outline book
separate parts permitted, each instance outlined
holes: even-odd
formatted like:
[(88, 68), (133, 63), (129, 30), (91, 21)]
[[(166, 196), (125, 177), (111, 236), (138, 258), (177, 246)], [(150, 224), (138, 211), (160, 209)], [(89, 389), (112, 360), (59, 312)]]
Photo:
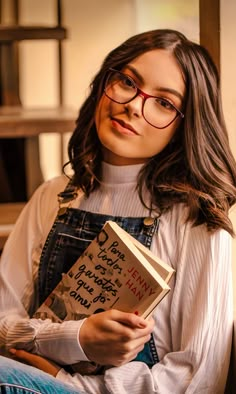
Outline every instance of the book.
[(157, 257), (146, 247), (129, 234), (113, 221), (107, 221), (100, 232), (74, 264), (67, 273), (63, 273), (61, 281), (34, 314), (34, 317), (44, 319), (49, 318), (55, 322), (61, 322), (67, 320), (80, 320), (92, 314), (114, 308), (126, 312), (132, 312), (147, 319), (159, 303), (170, 291), (169, 282), (175, 270)]

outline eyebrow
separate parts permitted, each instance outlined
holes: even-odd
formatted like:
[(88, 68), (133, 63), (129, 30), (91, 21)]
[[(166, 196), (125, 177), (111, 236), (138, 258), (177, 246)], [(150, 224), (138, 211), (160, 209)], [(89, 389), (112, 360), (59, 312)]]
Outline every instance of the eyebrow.
[[(173, 94), (177, 97), (182, 101), (184, 100), (184, 99), (183, 95), (176, 90), (171, 88), (164, 87), (160, 87), (159, 86), (158, 91), (165, 92)], [(142, 83), (144, 83), (144, 79), (143, 78), (136, 69), (132, 66), (128, 64), (127, 64), (125, 68), (126, 68), (132, 72), (139, 80)]]

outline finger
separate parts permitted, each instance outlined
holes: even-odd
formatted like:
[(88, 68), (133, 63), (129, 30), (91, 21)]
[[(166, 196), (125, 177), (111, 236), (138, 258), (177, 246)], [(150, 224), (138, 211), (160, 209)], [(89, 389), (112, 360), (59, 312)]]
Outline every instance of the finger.
[(148, 326), (149, 322), (145, 320), (141, 317), (134, 313), (130, 313), (119, 311), (114, 309), (109, 311), (112, 319), (118, 322), (129, 326), (133, 328), (145, 328)]
[(132, 346), (131, 344), (129, 351), (127, 348), (126, 352), (121, 352), (119, 356), (115, 359), (113, 365), (116, 366), (120, 366), (135, 359), (136, 357), (144, 348), (145, 343), (148, 342), (149, 338), (148, 336), (147, 336), (145, 341), (139, 342), (141, 341), (132, 342)]
[(12, 349), (9, 350), (9, 352), (18, 358), (25, 359), (25, 360), (29, 360), (31, 355), (31, 353), (27, 352), (26, 351), (12, 348)]
[(39, 360), (37, 359), (40, 358), (36, 355), (30, 353), (23, 350), (17, 349), (10, 349), (10, 353), (14, 355), (14, 357), (22, 361), (26, 362), (26, 363), (37, 367), (38, 365)]
[(60, 369), (61, 368), (54, 363), (40, 356), (33, 354), (30, 353), (23, 350), (17, 349), (10, 349), (10, 353), (14, 355), (14, 357), (30, 365), (50, 374), (55, 377)]

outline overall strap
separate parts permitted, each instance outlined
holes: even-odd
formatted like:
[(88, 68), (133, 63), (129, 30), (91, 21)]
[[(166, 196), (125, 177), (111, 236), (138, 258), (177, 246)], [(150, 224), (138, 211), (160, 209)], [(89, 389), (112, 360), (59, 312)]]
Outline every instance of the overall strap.
[(70, 179), (65, 188), (64, 191), (60, 192), (58, 195), (58, 199), (59, 207), (57, 215), (57, 217), (61, 217), (62, 216), (66, 213), (68, 208), (70, 207), (71, 203), (78, 195), (78, 188), (72, 184), (72, 179)]

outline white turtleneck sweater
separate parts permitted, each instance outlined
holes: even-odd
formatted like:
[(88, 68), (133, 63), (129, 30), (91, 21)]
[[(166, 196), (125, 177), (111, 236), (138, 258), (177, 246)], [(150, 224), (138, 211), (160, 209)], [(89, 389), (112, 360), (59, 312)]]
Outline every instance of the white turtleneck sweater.
[[(170, 284), (171, 290), (158, 306), (153, 315), (155, 321), (154, 338), (160, 362), (151, 369), (141, 362), (131, 362), (121, 367), (110, 368), (102, 376), (91, 376), (69, 375), (63, 369), (58, 373), (57, 378), (89, 393), (135, 394), (152, 393), (168, 394), (193, 393), (223, 394), (229, 360), (231, 344), (233, 314), (232, 309), (231, 246), (231, 237), (223, 230), (210, 234), (204, 226), (193, 227), (184, 221), (186, 209), (183, 205), (179, 204), (166, 214), (161, 215), (158, 233), (154, 237), (151, 247), (152, 251), (176, 270), (175, 276)], [(82, 322), (72, 321), (59, 324), (28, 318), (38, 305), (35, 289), (37, 282), (39, 260), (42, 248), (58, 211), (57, 194), (64, 189), (68, 180), (62, 176), (46, 182), (40, 186), (21, 214), (5, 246), (0, 263), (0, 346), (12, 347), (19, 342), (27, 349), (33, 349), (33, 351), (57, 362), (69, 364), (86, 357), (78, 341), (80, 327)], [(149, 216), (148, 211), (142, 206), (136, 191), (136, 179), (141, 165), (117, 167), (103, 163), (103, 185), (87, 199), (81, 194), (73, 202), (72, 207), (98, 213), (123, 216)]]

